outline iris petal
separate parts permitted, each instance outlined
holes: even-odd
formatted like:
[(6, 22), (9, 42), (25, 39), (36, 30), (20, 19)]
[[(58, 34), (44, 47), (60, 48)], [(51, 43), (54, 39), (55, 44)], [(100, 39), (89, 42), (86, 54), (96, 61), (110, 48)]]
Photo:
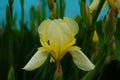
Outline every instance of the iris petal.
[(38, 68), (42, 65), (43, 65), (43, 64), (47, 58), (48, 56), (49, 51), (45, 50), (47, 49), (41, 47), (40, 49), (39, 47), (39, 49), (33, 56), (30, 60), (25, 66), (23, 69), (30, 71), (31, 71)]
[(77, 23), (73, 20), (69, 18), (65, 17), (62, 19), (46, 20), (42, 22), (38, 29), (39, 35), (40, 35), (40, 39), (42, 46), (47, 48), (51, 50), (52, 51), (51, 54), (54, 58), (56, 60), (60, 60), (65, 53), (63, 55), (63, 53), (65, 50), (66, 49), (74, 44), (75, 44), (76, 38), (75, 40), (75, 36), (78, 32), (79, 28)]
[(71, 41), (75, 38), (72, 36), (71, 37), (72, 33), (70, 29), (67, 24), (62, 21), (64, 20), (58, 19), (53, 21), (52, 21), (51, 25), (48, 27), (52, 27), (50, 28), (49, 29), (49, 40), (51, 49), (58, 55), (56, 55), (57, 59), (59, 55), (60, 56), (63, 51), (70, 42), (73, 42)]
[(68, 50), (72, 56), (73, 60), (73, 61), (78, 68), (84, 70), (84, 71), (88, 71), (94, 69), (95, 67), (93, 63), (88, 59), (86, 55), (84, 55), (84, 54), (80, 49), (79, 47), (75, 46), (72, 47), (68, 49)]
[(40, 25), (40, 27), (38, 27), (38, 31), (40, 39), (40, 41), (43, 47), (48, 48), (49, 48), (48, 40), (49, 36), (48, 33), (49, 35), (48, 29), (46, 28), (50, 28), (48, 26), (50, 25), (52, 21), (50, 20), (44, 20)]
[(65, 23), (66, 21), (66, 23), (69, 27), (71, 30), (72, 33), (73, 31), (73, 36), (74, 36), (78, 33), (79, 29), (78, 25), (75, 20), (65, 17), (63, 19)]

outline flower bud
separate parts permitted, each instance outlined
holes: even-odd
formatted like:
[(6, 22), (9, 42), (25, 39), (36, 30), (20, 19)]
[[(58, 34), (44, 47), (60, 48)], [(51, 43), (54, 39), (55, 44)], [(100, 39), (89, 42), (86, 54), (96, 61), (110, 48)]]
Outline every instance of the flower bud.
[(8, 79), (6, 80), (15, 80), (15, 78), (13, 66), (11, 66), (8, 74)]
[(48, 3), (50, 10), (50, 17), (51, 19), (55, 19), (58, 18), (57, 9), (57, 4), (55, 0), (47, 0), (48, 2)]
[(63, 80), (63, 76), (62, 67), (59, 63), (57, 66), (57, 68), (54, 75), (54, 80)]
[(90, 26), (92, 22), (92, 19), (89, 8), (84, 1), (82, 1), (80, 2), (81, 8), (81, 13), (83, 20), (87, 26)]
[(94, 30), (93, 38), (93, 42), (97, 43), (96, 42), (98, 43), (99, 40), (96, 30)]
[(53, 10), (54, 6), (54, 0), (47, 0), (48, 4), (50, 9)]
[(115, 57), (116, 49), (115, 39), (114, 34), (113, 36), (110, 43), (110, 53), (109, 54), (106, 58), (106, 63), (110, 63)]
[(110, 43), (111, 40), (116, 29), (117, 19), (117, 14), (116, 9), (110, 8), (110, 9), (106, 18), (105, 22), (103, 26), (103, 31), (104, 35), (105, 43)]

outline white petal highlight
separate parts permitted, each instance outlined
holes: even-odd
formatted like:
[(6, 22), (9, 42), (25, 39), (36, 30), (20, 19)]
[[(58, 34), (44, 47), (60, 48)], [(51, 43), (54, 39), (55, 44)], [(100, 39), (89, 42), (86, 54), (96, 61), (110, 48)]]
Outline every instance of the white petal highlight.
[(91, 13), (95, 10), (96, 10), (101, 0), (93, 0), (93, 1), (90, 6), (89, 9), (90, 7), (90, 13)]
[[(93, 1), (89, 7), (90, 9), (90, 13), (93, 13), (93, 11), (96, 11), (101, 0), (93, 0)], [(103, 10), (105, 8), (107, 4), (107, 0), (106, 0), (102, 8)]]
[(47, 50), (43, 48), (39, 48), (38, 50), (33, 56), (30, 60), (25, 66), (23, 69), (30, 71), (31, 71), (38, 68), (42, 65), (43, 65), (43, 64), (47, 58), (49, 53), (49, 51), (47, 51)]
[(68, 49), (68, 50), (72, 56), (73, 60), (73, 61), (79, 69), (81, 69), (85, 71), (93, 70), (95, 67), (93, 63), (88, 59), (86, 55), (84, 55), (84, 54), (80, 49), (79, 47), (75, 46), (72, 47)]

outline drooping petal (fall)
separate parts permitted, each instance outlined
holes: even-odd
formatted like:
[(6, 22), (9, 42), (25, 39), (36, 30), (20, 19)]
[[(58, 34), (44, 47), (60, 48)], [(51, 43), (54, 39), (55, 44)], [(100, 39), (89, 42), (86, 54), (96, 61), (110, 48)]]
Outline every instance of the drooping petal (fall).
[(49, 52), (49, 51), (42, 47), (38, 49), (38, 50), (33, 56), (30, 60), (25, 66), (23, 69), (30, 71), (31, 71), (38, 68), (42, 65), (43, 65), (43, 64), (46, 60), (48, 56)]
[(85, 54), (81, 51), (79, 47), (75, 46), (72, 47), (68, 49), (68, 50), (71, 55), (72, 55), (73, 61), (78, 68), (84, 70), (84, 71), (88, 71), (94, 69), (95, 67), (93, 63), (89, 60)]

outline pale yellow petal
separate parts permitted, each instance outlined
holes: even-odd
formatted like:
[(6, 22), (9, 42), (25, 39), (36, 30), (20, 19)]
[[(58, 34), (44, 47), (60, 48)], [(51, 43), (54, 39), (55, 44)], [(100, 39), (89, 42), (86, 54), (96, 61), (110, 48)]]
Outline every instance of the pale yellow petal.
[(79, 28), (77, 23), (73, 20), (69, 18), (63, 18), (65, 19), (61, 19), (47, 20), (43, 21), (39, 27), (38, 30), (40, 36), (40, 40), (42, 45), (43, 46), (48, 49), (52, 51), (51, 54), (54, 58), (56, 60), (62, 57), (60, 56), (64, 54), (62, 54), (65, 49), (73, 45), (74, 43), (75, 45), (75, 36), (78, 32)]
[(69, 45), (65, 43), (67, 42), (68, 44), (71, 40), (71, 36), (72, 38), (71, 34), (72, 36), (71, 31), (67, 24), (63, 23), (64, 22), (60, 19), (56, 19), (55, 21), (54, 19), (49, 27), (49, 31), (48, 29), (49, 35), (49, 39), (50, 47), (53, 51), (54, 49), (54, 51), (56, 54), (57, 59), (59, 55), (60, 57), (60, 54), (63, 50), (64, 46), (62, 45), (66, 44), (66, 46)]
[(40, 41), (42, 45), (43, 46), (47, 48), (49, 48), (48, 41), (49, 36), (48, 33), (49, 35), (47, 27), (48, 29), (50, 24), (51, 24), (51, 20), (47, 19), (49, 20), (44, 20), (40, 25), (38, 28), (38, 32), (40, 37)]
[(74, 36), (78, 33), (79, 29), (79, 27), (76, 21), (75, 20), (70, 18), (64, 17), (63, 20), (69, 27), (72, 31), (74, 35)]
[(85, 54), (81, 51), (79, 47), (74, 46), (68, 49), (68, 50), (71, 55), (72, 55), (73, 61), (78, 68), (83, 70), (86, 71), (93, 70), (95, 67), (93, 63), (89, 60)]
[[(48, 28), (52, 21), (48, 19), (49, 20), (44, 20), (40, 25), (38, 28), (38, 32), (40, 36), (40, 37), (44, 38), (42, 37), (47, 38), (48, 35), (47, 29), (48, 31), (47, 27)], [(47, 35), (43, 35), (46, 34), (47, 34)]]
[(93, 0), (93, 1), (89, 7), (90, 9), (90, 13), (91, 13), (96, 10), (97, 10), (99, 4), (101, 0)]
[[(93, 13), (93, 11), (96, 11), (99, 5), (101, 0), (93, 0), (93, 1), (89, 7), (90, 9), (90, 13)], [(108, 2), (106, 1), (108, 0), (106, 0), (102, 8), (103, 10), (105, 8)]]
[(30, 60), (25, 66), (23, 69), (30, 71), (31, 71), (38, 68), (43, 65), (43, 64), (46, 60), (48, 56), (49, 51), (47, 51), (47, 50), (43, 48), (39, 48), (38, 50), (33, 56)]
[(67, 49), (73, 45), (74, 43), (75, 45), (76, 39), (74, 37), (73, 41), (71, 41), (68, 45), (66, 41), (66, 44), (62, 45), (64, 46), (64, 50), (63, 50), (61, 55), (60, 56), (60, 61), (62, 59), (67, 52)]

